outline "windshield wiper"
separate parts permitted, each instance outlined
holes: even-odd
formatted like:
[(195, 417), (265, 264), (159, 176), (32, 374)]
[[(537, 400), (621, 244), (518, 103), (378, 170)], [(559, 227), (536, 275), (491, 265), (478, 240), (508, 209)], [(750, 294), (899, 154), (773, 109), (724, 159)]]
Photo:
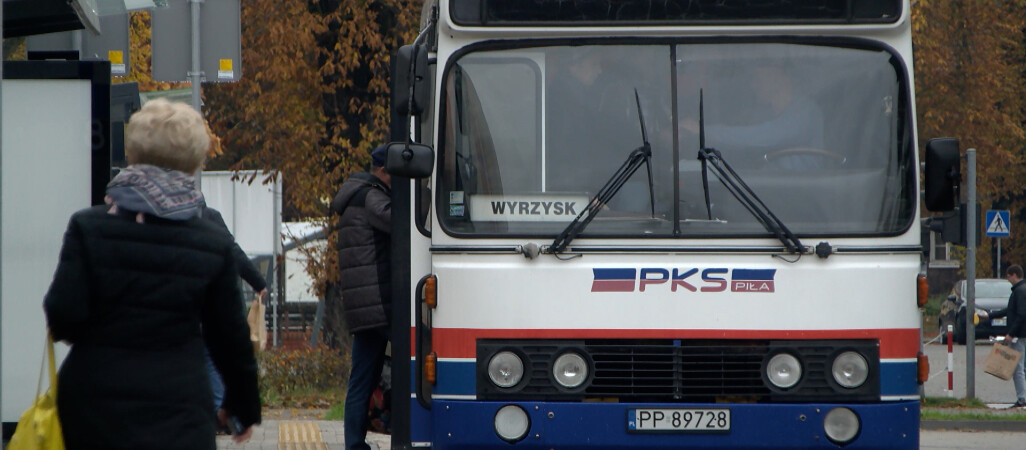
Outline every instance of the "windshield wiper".
[(586, 208), (571, 221), (567, 226), (555, 239), (549, 249), (551, 253), (557, 254), (562, 252), (576, 236), (580, 234), (595, 217), (640, 167), (644, 163), (647, 169), (652, 217), (655, 217), (654, 208), (654, 192), (651, 165), (651, 146), (648, 140), (647, 132), (637, 89), (635, 89), (635, 95), (641, 129), (643, 144), (631, 152), (626, 160), (598, 192), (589, 202)]
[(702, 89), (700, 92), (699, 133), (700, 148), (698, 156), (702, 166), (702, 178), (708, 217), (712, 219), (711, 207), (707, 174), (709, 165), (713, 168), (713, 172), (727, 190), (769, 231), (774, 234), (777, 239), (781, 241), (789, 253), (805, 254), (807, 249), (776, 215), (771, 211), (723, 158), (720, 152), (712, 148), (707, 148), (705, 144), (704, 109), (704, 101)]

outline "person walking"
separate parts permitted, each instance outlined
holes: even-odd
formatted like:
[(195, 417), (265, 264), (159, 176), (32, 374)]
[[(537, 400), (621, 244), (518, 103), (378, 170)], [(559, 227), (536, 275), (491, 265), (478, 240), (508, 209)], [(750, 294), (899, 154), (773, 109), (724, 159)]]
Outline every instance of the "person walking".
[(58, 410), (67, 449), (122, 449), (161, 448), (216, 449), (215, 424), (210, 385), (204, 363), (205, 346), (225, 380), (224, 407), (243, 427), (233, 439), (244, 443), (261, 420), (256, 364), (238, 286), (238, 270), (232, 256), (233, 239), (228, 233), (200, 217), (205, 201), (195, 186), (194, 172), (201, 167), (210, 141), (201, 115), (187, 105), (152, 99), (131, 117), (125, 131), (127, 166), (107, 185), (107, 204), (77, 211), (69, 221), (54, 278), (45, 296), (43, 306), (53, 339), (69, 343), (72, 347), (58, 374)]
[[(258, 296), (258, 301), (263, 301), (268, 292), (266, 282), (248, 256), (233, 238), (233, 244), (232, 255), (236, 263), (240, 275)], [(218, 420), (223, 422), (225, 413), (221, 413), (224, 396), (224, 382), (207, 350), (205, 359), (212, 392), (214, 409), (218, 414)], [(229, 230), (220, 212), (212, 207), (207, 206), (202, 209), (201, 217), (230, 234)], [(219, 434), (224, 430), (218, 430)]]
[[(1006, 277), (1012, 285), (1012, 291), (1006, 308), (989, 312), (989, 317), (994, 318), (1007, 317), (1007, 333), (1004, 340), (1009, 346), (1022, 354), (1026, 354), (1026, 283), (1021, 265), (1012, 265), (1006, 269)], [(1011, 408), (1026, 408), (1026, 370), (1024, 370), (1024, 364), (1026, 357), (1020, 358), (1012, 375), (1012, 379), (1017, 398)]]
[(369, 424), (368, 411), (370, 397), (380, 380), (387, 345), (390, 339), (391, 297), (390, 234), (391, 210), (390, 175), (384, 170), (386, 149), (384, 145), (376, 148), (371, 154), (371, 167), (369, 172), (355, 173), (343, 182), (331, 205), (332, 212), (339, 215), (337, 250), (341, 276), (339, 286), (346, 325), (353, 336), (351, 351), (351, 370), (345, 404), (344, 433), (346, 449), (370, 449), (365, 440)]

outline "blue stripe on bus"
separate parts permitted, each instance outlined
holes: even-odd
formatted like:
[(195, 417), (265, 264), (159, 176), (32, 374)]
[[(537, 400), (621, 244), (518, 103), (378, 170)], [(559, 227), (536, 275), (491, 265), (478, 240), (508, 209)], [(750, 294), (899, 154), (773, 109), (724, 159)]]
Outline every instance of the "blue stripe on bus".
[(636, 269), (624, 268), (613, 268), (609, 269), (597, 268), (593, 268), (594, 280), (627, 280), (634, 281), (636, 277)]
[(880, 366), (881, 376), (881, 396), (918, 396), (918, 366), (916, 361), (882, 361)]
[[(547, 449), (552, 448), (589, 448), (603, 449), (646, 448), (754, 448), (839, 448), (824, 436), (824, 415), (837, 407), (846, 407), (854, 411), (861, 425), (859, 434), (845, 448), (900, 448), (915, 449), (919, 447), (919, 400), (889, 402), (874, 404), (688, 404), (688, 408), (730, 410), (730, 432), (680, 433), (631, 431), (629, 413), (633, 409), (672, 409), (670, 405), (658, 403), (517, 402), (467, 401), (435, 399), (429, 412), (419, 411), (414, 419), (416, 432), (411, 436), (415, 442), (431, 442), (434, 449), (508, 449), (512, 446), (498, 437), (493, 423), (498, 409), (513, 404), (519, 405), (528, 416), (528, 430), (525, 437), (516, 447)], [(427, 430), (421, 425), (430, 420)]]
[[(475, 361), (470, 360), (466, 361), (438, 361), (437, 366), (437, 383), (433, 388), (433, 394), (438, 395), (476, 395), (476, 386)], [(918, 395), (917, 370), (917, 363), (913, 361), (885, 361), (880, 364), (881, 376), (880, 387), (882, 396), (909, 396)], [(415, 361), (411, 360), (411, 373), (416, 373)], [(415, 392), (415, 380), (411, 380), (411, 392)]]
[(773, 281), (776, 269), (734, 269), (732, 273), (732, 280), (767, 281)]

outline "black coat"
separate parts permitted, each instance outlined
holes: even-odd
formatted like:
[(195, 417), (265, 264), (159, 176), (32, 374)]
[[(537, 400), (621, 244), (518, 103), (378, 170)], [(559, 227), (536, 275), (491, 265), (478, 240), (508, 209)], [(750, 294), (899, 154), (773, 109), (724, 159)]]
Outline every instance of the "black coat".
[[(256, 294), (267, 288), (266, 282), (257, 268), (237, 243), (233, 241), (233, 255), (241, 278), (247, 282)], [(203, 208), (201, 213), (201, 217), (209, 221), (225, 231), (230, 232), (220, 212), (208, 206)]]
[(67, 228), (56, 273), (43, 304), (54, 340), (67, 340), (72, 346), (58, 376), (58, 408), (67, 448), (215, 449), (215, 421), (203, 347), (205, 343), (226, 384), (224, 407), (247, 425), (261, 422), (256, 366), (239, 291), (230, 235), (205, 220), (171, 221), (148, 216), (144, 224), (135, 223), (134, 213), (108, 214), (103, 206), (74, 213)]
[(1008, 329), (1007, 334), (1014, 337), (1022, 338), (1026, 337), (1026, 280), (1020, 280), (1011, 287), (1012, 293), (1010, 297), (1006, 308), (990, 312), (989, 316), (992, 318), (1007, 317), (1007, 321)]
[(344, 310), (344, 316), (350, 333), (389, 326), (391, 310), (390, 221), (391, 217), (390, 188), (371, 173), (357, 173), (345, 180), (331, 205), (332, 212), (339, 215), (338, 234), (338, 261), (340, 268), (340, 280), (339, 284)]

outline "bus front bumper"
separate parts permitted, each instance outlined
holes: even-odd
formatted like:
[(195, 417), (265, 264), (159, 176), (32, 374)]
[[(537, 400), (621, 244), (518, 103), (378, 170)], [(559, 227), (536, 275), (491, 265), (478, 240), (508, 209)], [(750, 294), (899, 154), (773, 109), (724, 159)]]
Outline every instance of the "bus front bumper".
[[(866, 404), (668, 404), (454, 401), (435, 399), (430, 410), (432, 449), (537, 448), (551, 449), (698, 448), (919, 448), (919, 401), (907, 401)], [(729, 410), (729, 430), (711, 431), (638, 431), (636, 422), (632, 428), (629, 422), (638, 417), (636, 410), (671, 410), (675, 409), (706, 410)], [(859, 424), (856, 436), (842, 445), (831, 441), (824, 430), (827, 414), (836, 408), (846, 408), (854, 412)], [(495, 421), (498, 411), (508, 405), (517, 405), (527, 416), (526, 434), (520, 439), (504, 440), (497, 434)]]

